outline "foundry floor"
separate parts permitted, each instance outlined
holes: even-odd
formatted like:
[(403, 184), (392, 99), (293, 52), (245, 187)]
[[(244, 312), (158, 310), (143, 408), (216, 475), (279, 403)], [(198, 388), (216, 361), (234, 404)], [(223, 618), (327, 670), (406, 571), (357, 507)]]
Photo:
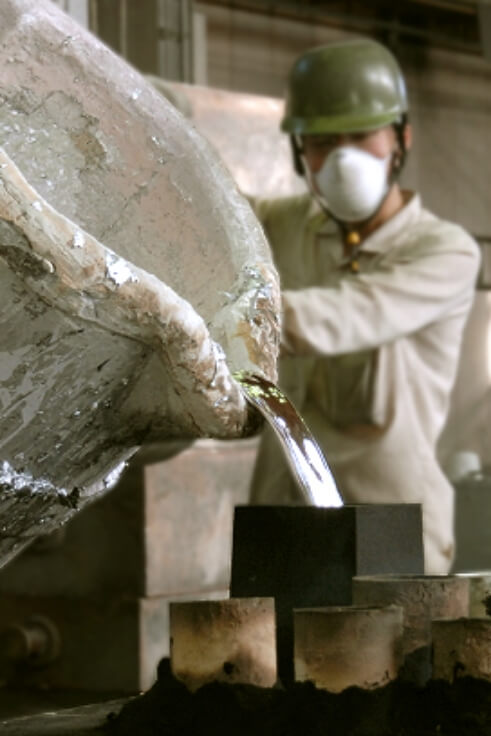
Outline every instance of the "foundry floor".
[(89, 736), (95, 736), (104, 732), (97, 727), (102, 725), (109, 713), (118, 711), (128, 699), (128, 694), (112, 693), (40, 690), (15, 690), (7, 688), (0, 688), (0, 731), (3, 736)]

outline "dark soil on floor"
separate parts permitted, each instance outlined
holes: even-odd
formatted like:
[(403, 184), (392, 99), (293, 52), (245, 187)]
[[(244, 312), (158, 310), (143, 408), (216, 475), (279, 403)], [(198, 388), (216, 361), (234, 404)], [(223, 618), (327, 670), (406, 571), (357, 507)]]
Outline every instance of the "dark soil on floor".
[(466, 677), (457, 679), (453, 684), (435, 680), (421, 688), (399, 680), (371, 692), (352, 687), (337, 695), (319, 690), (309, 683), (298, 683), (288, 688), (279, 687), (267, 689), (246, 685), (208, 684), (192, 694), (170, 674), (169, 663), (165, 660), (160, 664), (158, 680), (149, 691), (126, 704), (119, 714), (112, 714), (106, 726), (107, 734), (114, 736), (491, 736), (491, 683)]

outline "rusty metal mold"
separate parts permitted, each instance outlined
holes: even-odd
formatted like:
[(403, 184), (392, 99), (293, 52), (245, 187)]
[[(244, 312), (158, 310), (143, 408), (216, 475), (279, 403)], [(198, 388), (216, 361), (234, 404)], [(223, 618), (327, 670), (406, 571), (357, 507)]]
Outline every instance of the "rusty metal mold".
[(457, 573), (457, 576), (461, 576), (467, 580), (469, 585), (469, 618), (485, 618), (491, 614), (491, 571), (481, 571), (479, 572)]
[(402, 643), (404, 663), (400, 676), (420, 685), (425, 683), (431, 678), (431, 622), (435, 619), (451, 619), (469, 615), (469, 588), (468, 581), (462, 577), (441, 575), (375, 575), (373, 576), (361, 576), (353, 578), (353, 604), (358, 605), (387, 606), (393, 604), (402, 607), (404, 614), (404, 627)]
[(264, 687), (272, 687), (277, 680), (274, 602), (271, 598), (250, 598), (246, 599), (229, 599), (217, 601), (195, 601), (170, 604), (171, 665), (174, 676), (186, 685), (189, 690), (194, 691), (210, 682), (244, 683)]
[(403, 613), (401, 607), (389, 606), (384, 608), (345, 606), (294, 610), (294, 652), (295, 678), (297, 682), (310, 681), (318, 688), (337, 693), (354, 686), (369, 690), (380, 687), (397, 678), (402, 661), (401, 643), (403, 628)]
[(433, 646), (433, 677), (451, 682), (460, 677), (471, 677), (491, 682), (491, 619), (470, 619), (462, 618), (457, 620), (433, 620), (431, 629)]

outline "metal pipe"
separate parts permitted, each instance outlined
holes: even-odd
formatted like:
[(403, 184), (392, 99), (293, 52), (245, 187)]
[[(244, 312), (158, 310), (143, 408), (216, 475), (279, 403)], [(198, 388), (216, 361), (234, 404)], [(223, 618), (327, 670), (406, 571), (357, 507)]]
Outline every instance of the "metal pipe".
[(363, 31), (372, 30), (379, 30), (399, 34), (403, 34), (460, 52), (480, 55), (482, 51), (480, 43), (465, 42), (459, 41), (449, 35), (422, 30), (414, 26), (403, 24), (396, 21), (383, 21), (377, 18), (357, 16), (318, 8), (300, 6), (296, 3), (284, 2), (278, 3), (270, 2), (266, 5), (258, 0), (202, 0), (202, 4), (225, 7), (232, 9), (278, 17), (303, 22), (313, 22), (325, 25), (341, 26), (346, 29)]
[(412, 3), (425, 6), (440, 8), (462, 13), (463, 14), (476, 15), (477, 13), (478, 2), (475, 0), (408, 0)]
[(15, 622), (0, 632), (0, 660), (7, 662), (21, 662), (35, 667), (44, 666), (52, 662), (60, 655), (61, 647), (61, 639), (56, 625), (49, 619), (43, 616), (33, 615), (27, 621)]

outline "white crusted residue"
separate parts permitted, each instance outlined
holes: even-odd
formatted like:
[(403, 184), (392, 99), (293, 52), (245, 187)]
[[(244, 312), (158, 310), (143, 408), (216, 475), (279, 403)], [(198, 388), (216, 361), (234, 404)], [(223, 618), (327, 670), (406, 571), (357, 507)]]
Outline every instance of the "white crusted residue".
[[(226, 355), (222, 347), (218, 343), (214, 342), (212, 344), (212, 349), (214, 357), (215, 367), (215, 373), (212, 379), (209, 384), (209, 388), (217, 388), (217, 381), (216, 381), (219, 362), (226, 362)], [(222, 402), (219, 400), (214, 402), (215, 407), (219, 406)]]
[(84, 235), (80, 230), (76, 230), (73, 236), (72, 242), (72, 246), (76, 248), (80, 248), (84, 247), (85, 243), (85, 239)]
[(261, 310), (258, 306), (258, 302), (263, 300), (267, 303), (271, 303), (272, 295), (272, 288), (271, 283), (267, 282), (259, 271), (253, 267), (247, 266), (244, 270), (244, 275), (247, 280), (247, 291), (250, 292), (251, 298), (249, 308), (248, 320), (250, 323), (255, 321), (256, 316)]
[(43, 268), (49, 273), (54, 273), (55, 271), (55, 267), (52, 262), (44, 258), (42, 260)]
[(118, 257), (113, 253), (111, 253), (106, 256), (106, 274), (109, 279), (111, 279), (118, 287), (129, 281), (132, 282), (138, 282), (138, 278), (132, 271), (128, 262), (122, 258)]
[(66, 496), (68, 492), (63, 488), (57, 488), (48, 480), (44, 478), (34, 479), (31, 474), (24, 472), (19, 472), (14, 469), (7, 460), (2, 462), (0, 473), (0, 486), (8, 490), (19, 491), (23, 489), (28, 489), (32, 494), (41, 493), (47, 493)]
[(221, 345), (215, 342), (212, 343), (212, 348), (215, 359), (215, 363), (218, 363), (220, 361), (226, 361), (226, 356), (225, 352), (221, 346)]
[(20, 19), (20, 23), (24, 24), (25, 25), (29, 25), (33, 24), (38, 20), (37, 16), (34, 13), (26, 12), (21, 15)]
[(38, 211), (42, 211), (42, 206), (40, 202), (36, 200), (37, 201), (32, 202), (32, 207)]
[(112, 470), (103, 480), (104, 487), (107, 491), (111, 489), (116, 485), (120, 478), (127, 464), (126, 461), (123, 461)]

